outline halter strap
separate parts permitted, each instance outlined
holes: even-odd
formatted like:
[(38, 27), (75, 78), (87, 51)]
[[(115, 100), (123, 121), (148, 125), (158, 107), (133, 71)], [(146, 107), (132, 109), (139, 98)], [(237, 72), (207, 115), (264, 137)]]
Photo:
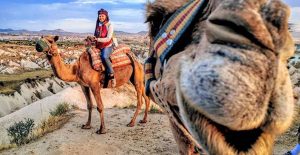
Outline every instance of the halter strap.
[(156, 53), (158, 58), (160, 58), (160, 61), (163, 62), (166, 56), (182, 35), (186, 30), (187, 28), (191, 23), (202, 6), (204, 0), (192, 0), (186, 4), (175, 12), (167, 21), (154, 39), (154, 49)]
[(154, 50), (150, 57), (146, 60), (145, 65), (145, 71), (146, 91), (147, 95), (150, 91), (149, 85), (152, 80), (156, 80), (154, 73), (155, 64), (157, 60), (156, 61), (156, 56), (160, 61), (162, 65), (167, 55), (183, 34), (190, 25), (195, 18), (197, 14), (202, 8), (205, 0), (191, 0), (175, 12), (167, 21), (159, 32), (154, 39)]
[[(40, 42), (44, 42), (46, 45), (47, 43), (47, 45), (49, 49), (48, 51), (45, 51), (46, 54), (50, 56), (57, 56), (59, 54), (59, 50), (58, 48), (58, 52), (54, 52), (52, 49), (52, 46), (46, 39), (42, 38), (41, 40), (40, 38)], [(52, 51), (52, 53), (49, 52)]]

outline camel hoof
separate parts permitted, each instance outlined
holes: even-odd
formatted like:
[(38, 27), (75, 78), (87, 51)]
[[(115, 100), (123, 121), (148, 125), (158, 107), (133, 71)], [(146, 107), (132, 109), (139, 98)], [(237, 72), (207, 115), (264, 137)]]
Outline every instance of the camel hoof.
[(91, 126), (89, 125), (82, 125), (81, 129), (91, 129)]
[(147, 122), (147, 120), (140, 120), (139, 123), (143, 123), (142, 124)]
[(134, 123), (131, 123), (127, 124), (127, 127), (134, 127), (135, 126)]
[(106, 130), (104, 129), (100, 130), (102, 129), (100, 129), (96, 131), (96, 134), (105, 134), (106, 132)]

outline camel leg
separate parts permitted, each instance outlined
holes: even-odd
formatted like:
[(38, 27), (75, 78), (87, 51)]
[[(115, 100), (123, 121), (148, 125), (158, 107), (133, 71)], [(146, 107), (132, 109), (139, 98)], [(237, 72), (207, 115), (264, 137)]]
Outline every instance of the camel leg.
[(196, 152), (195, 147), (193, 143), (185, 136), (184, 135), (183, 133), (171, 119), (170, 120), (171, 128), (176, 142), (179, 150), (179, 153), (182, 155), (199, 155), (201, 154)]
[(144, 86), (143, 85), (142, 90), (143, 94), (142, 94), (145, 101), (146, 106), (145, 111), (144, 117), (143, 120), (140, 120), (140, 123), (146, 123), (147, 122), (147, 118), (150, 107), (150, 100), (148, 96), (146, 95)]
[(83, 126), (80, 128), (85, 129), (91, 129), (91, 125), (89, 124), (91, 124), (91, 120), (92, 106), (91, 98), (90, 94), (89, 87), (87, 87), (81, 86), (83, 92), (85, 96), (87, 103), (88, 115), (88, 119), (85, 125), (81, 125)]
[(137, 107), (133, 117), (129, 124), (126, 125), (129, 127), (133, 127), (135, 125), (135, 121), (137, 116), (138, 115), (142, 105), (142, 90), (139, 85), (135, 84), (135, 88), (137, 92)]
[(95, 132), (98, 134), (105, 134), (106, 132), (104, 121), (104, 107), (102, 101), (100, 91), (100, 87), (98, 83), (96, 87), (92, 87), (92, 91), (95, 97), (97, 104), (97, 109), (100, 115), (100, 123), (101, 121), (100, 129)]

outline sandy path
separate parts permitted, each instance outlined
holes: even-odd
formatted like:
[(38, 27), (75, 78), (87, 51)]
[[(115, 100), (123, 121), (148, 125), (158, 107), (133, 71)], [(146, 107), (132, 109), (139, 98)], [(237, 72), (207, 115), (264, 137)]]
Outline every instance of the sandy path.
[[(169, 127), (169, 124), (167, 116), (163, 114), (150, 114), (147, 124), (138, 124), (134, 127), (130, 128), (125, 125), (130, 121), (135, 109), (125, 109), (113, 108), (111, 109), (105, 109), (105, 118), (107, 130), (107, 134), (101, 135), (94, 134), (100, 125), (98, 113), (94, 108), (92, 118), (92, 129), (86, 130), (81, 129), (81, 125), (87, 120), (87, 111), (81, 110), (72, 111), (76, 114), (71, 120), (60, 129), (48, 134), (34, 142), (25, 145), (19, 148), (15, 148), (1, 152), (0, 153), (2, 155), (13, 155), (11, 154), (20, 155), (61, 155), (59, 154), (68, 155), (146, 155), (175, 155), (179, 153), (171, 131)], [(283, 155), (287, 150), (292, 148), (296, 143), (297, 138), (295, 137), (299, 121), (296, 121), (294, 125), (287, 133), (280, 137), (275, 146), (273, 155)], [(137, 122), (143, 117), (143, 113), (138, 116)]]
[[(95, 155), (112, 155), (131, 154), (129, 155), (141, 154), (145, 155), (149, 154), (173, 155), (178, 153), (177, 147), (170, 129), (167, 116), (162, 114), (150, 114), (148, 123), (144, 124), (138, 124), (134, 127), (131, 128), (126, 126), (134, 112), (134, 109), (120, 109), (114, 108), (110, 109), (105, 109), (105, 115), (107, 130), (107, 134), (101, 135), (94, 134), (99, 127), (99, 116), (96, 110), (93, 111), (92, 122), (93, 127), (89, 130), (83, 130), (79, 127), (87, 120), (87, 111), (75, 111), (76, 115), (66, 124), (60, 129), (48, 134), (36, 141), (18, 148), (11, 149), (0, 153), (6, 155), (17, 154), (33, 155), (38, 154), (52, 155), (61, 154), (72, 155), (76, 154)], [(138, 120), (142, 118), (142, 114), (140, 114)]]

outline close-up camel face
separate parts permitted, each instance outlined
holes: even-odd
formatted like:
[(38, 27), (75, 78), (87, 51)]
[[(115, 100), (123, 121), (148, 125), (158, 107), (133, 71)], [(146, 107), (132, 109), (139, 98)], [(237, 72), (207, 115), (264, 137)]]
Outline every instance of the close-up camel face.
[[(180, 8), (188, 2), (187, 0), (157, 0), (147, 5), (147, 19), (151, 41), (152, 58), (156, 59), (153, 71), (155, 80), (151, 81), (149, 86), (150, 96), (168, 112), (171, 120), (178, 119), (193, 137), (197, 146), (201, 146), (204, 151), (210, 154), (272, 154), (274, 139), (288, 128), (291, 123), (294, 112), (294, 105), (292, 87), (287, 68), (287, 60), (294, 54), (294, 44), (288, 31), (288, 19), (290, 12), (288, 7), (279, 0), (202, 0), (200, 10), (179, 40), (175, 42), (172, 48), (163, 58), (158, 56), (154, 46), (154, 39), (160, 37), (160, 31), (169, 18)], [(173, 106), (178, 106), (178, 117), (176, 117), (176, 110)]]

